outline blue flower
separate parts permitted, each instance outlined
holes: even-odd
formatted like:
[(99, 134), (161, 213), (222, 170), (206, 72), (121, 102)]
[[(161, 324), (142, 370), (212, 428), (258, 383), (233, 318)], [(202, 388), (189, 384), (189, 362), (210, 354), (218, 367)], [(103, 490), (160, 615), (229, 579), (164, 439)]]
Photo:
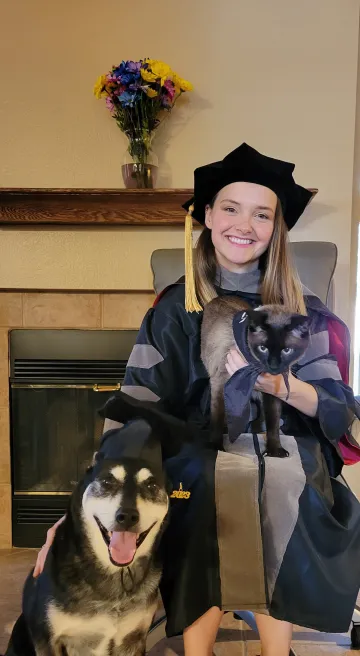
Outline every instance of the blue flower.
[(141, 78), (140, 68), (141, 66), (141, 62), (135, 62), (130, 60), (128, 61), (122, 61), (120, 65), (112, 69), (112, 75), (122, 86), (130, 88), (138, 82)]
[(125, 73), (118, 77), (120, 77), (121, 84), (126, 85), (131, 85), (135, 83), (140, 77), (140, 74), (136, 75), (135, 75), (131, 73)]
[(118, 99), (121, 104), (125, 107), (131, 107), (135, 104), (139, 97), (138, 93), (135, 91), (129, 92), (131, 91), (124, 91), (123, 93), (118, 96)]
[(121, 78), (123, 83), (125, 84), (129, 82), (140, 78), (140, 70), (141, 62), (126, 61), (122, 61), (120, 65), (113, 69), (112, 74), (116, 76)]

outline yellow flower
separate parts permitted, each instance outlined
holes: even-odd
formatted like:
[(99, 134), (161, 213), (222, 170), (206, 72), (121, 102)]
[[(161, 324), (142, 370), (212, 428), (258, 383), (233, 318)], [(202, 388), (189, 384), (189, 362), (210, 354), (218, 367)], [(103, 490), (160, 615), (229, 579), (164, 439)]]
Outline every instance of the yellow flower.
[(182, 78), (175, 73), (173, 75), (173, 82), (175, 86), (177, 92), (181, 91), (182, 92), (192, 91), (193, 89), (193, 85), (188, 81)]
[(158, 95), (157, 91), (149, 87), (146, 89), (146, 93), (148, 97), (153, 98), (157, 96)]
[(172, 71), (170, 67), (165, 63), (161, 61), (150, 59), (146, 59), (144, 63), (148, 64), (148, 69), (141, 69), (141, 74), (143, 79), (148, 82), (153, 82), (158, 81), (162, 86), (166, 79), (172, 77)]
[(158, 61), (153, 62), (151, 66), (153, 73), (158, 77), (156, 78), (160, 78), (160, 84), (163, 85), (166, 79), (172, 76), (172, 71), (170, 67), (171, 66), (169, 66), (163, 62), (159, 61)]
[(157, 78), (156, 79), (156, 75), (153, 74), (150, 68), (146, 69), (141, 68), (141, 75), (145, 82), (155, 82)]
[(105, 75), (100, 75), (97, 80), (94, 87), (93, 91), (95, 96), (99, 99), (105, 95), (107, 95), (106, 92), (105, 87), (107, 80), (107, 76)]

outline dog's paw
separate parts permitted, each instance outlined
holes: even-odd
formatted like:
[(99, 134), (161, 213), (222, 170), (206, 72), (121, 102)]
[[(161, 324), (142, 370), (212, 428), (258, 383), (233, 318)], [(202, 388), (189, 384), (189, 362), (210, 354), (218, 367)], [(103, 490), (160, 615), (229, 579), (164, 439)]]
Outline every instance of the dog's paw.
[(284, 458), (289, 457), (289, 452), (282, 447), (281, 446), (274, 449), (268, 450), (267, 450), (264, 455), (268, 457)]

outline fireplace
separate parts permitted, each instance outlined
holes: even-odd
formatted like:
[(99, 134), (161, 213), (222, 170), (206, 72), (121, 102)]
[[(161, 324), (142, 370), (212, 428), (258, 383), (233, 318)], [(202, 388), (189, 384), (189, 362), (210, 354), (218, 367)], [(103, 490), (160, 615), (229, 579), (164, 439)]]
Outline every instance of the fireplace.
[(71, 491), (90, 463), (102, 432), (103, 422), (97, 411), (116, 389), (120, 389), (124, 376), (127, 361), (138, 332), (130, 330), (13, 330), (9, 333), (10, 359), (10, 401), (12, 484), (12, 519), (13, 545), (19, 547), (37, 547), (43, 544), (47, 529), (65, 513)]

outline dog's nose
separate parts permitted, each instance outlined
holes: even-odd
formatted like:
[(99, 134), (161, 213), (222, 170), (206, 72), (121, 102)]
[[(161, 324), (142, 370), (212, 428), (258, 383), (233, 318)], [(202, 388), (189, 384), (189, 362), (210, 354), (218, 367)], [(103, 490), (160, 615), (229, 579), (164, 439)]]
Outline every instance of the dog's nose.
[(116, 520), (119, 525), (125, 530), (131, 528), (136, 525), (139, 521), (140, 517), (139, 518), (139, 513), (136, 509), (130, 508), (131, 509), (125, 508), (120, 508), (116, 514)]

